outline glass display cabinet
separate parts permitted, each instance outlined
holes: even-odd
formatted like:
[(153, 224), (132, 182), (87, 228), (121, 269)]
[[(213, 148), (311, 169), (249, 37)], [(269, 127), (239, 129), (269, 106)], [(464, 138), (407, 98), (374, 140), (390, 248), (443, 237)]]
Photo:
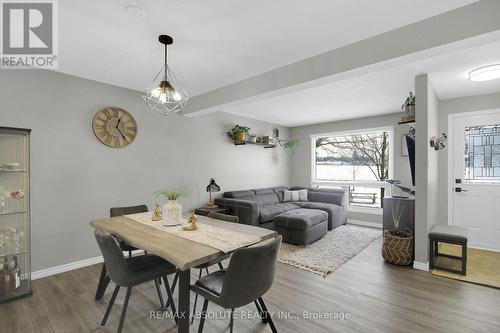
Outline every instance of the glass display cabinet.
[(0, 304), (20, 298), (32, 295), (31, 282), (30, 225), (30, 165), (29, 161), (30, 153), (30, 129), (0, 127)]

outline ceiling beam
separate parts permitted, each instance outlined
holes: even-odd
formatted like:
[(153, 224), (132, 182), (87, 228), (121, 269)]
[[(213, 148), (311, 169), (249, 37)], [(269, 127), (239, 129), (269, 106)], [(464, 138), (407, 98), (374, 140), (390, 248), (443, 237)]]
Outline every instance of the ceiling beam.
[(360, 41), (273, 70), (193, 97), (182, 113), (187, 116), (195, 116), (223, 110), (233, 106), (249, 103), (255, 100), (281, 95), (351, 77), (369, 73), (402, 63), (406, 63), (445, 53), (458, 48), (468, 47), (498, 39), (500, 28), (500, 20), (497, 15), (500, 11), (500, 0), (482, 0), (472, 4)]

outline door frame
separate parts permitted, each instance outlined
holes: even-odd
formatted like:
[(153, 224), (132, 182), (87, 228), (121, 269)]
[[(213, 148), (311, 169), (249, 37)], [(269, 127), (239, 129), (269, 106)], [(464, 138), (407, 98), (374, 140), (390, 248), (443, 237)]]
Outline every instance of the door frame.
[(448, 188), (447, 192), (448, 198), (448, 225), (454, 225), (454, 187), (455, 187), (454, 170), (454, 120), (460, 118), (464, 118), (474, 116), (479, 116), (496, 115), (500, 113), (500, 109), (487, 109), (485, 110), (470, 111), (468, 112), (452, 113), (448, 115), (448, 152), (447, 156)]

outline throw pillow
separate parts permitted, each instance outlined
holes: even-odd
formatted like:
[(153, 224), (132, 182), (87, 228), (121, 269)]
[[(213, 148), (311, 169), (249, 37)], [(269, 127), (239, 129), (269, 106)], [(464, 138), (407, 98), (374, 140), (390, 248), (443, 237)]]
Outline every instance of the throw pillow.
[(287, 202), (308, 201), (307, 196), (308, 198), (308, 194), (307, 189), (302, 189), (304, 190), (298, 190), (294, 191), (286, 190), (283, 191), (283, 202)]

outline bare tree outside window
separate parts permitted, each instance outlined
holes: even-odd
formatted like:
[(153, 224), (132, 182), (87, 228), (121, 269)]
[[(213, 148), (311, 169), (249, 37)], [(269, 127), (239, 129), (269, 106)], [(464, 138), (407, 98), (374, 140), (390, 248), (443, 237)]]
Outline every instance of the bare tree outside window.
[[(389, 132), (377, 132), (375, 133), (357, 134), (326, 137), (320, 137), (316, 139), (316, 167), (317, 172), (316, 176), (317, 180), (354, 181), (382, 181), (389, 178)], [(384, 188), (380, 188), (380, 198), (384, 197)]]

